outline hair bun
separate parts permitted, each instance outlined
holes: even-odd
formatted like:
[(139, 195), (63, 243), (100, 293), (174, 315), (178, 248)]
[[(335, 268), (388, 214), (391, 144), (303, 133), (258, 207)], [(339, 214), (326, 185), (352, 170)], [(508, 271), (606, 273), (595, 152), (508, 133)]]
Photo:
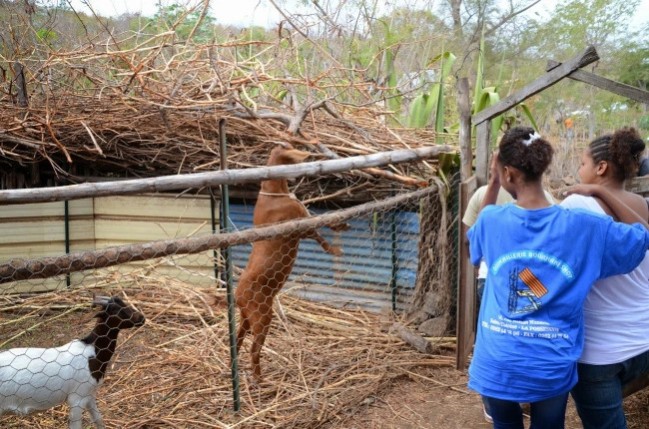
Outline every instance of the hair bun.
[(629, 127), (625, 127), (615, 131), (611, 137), (609, 152), (612, 161), (617, 164), (617, 168), (621, 170), (620, 177), (626, 179), (633, 177), (638, 171), (640, 154), (645, 150), (645, 143), (635, 128)]
[(628, 146), (630, 150), (631, 154), (641, 153), (645, 148), (645, 142), (641, 137), (636, 129), (632, 127), (626, 127), (615, 131), (612, 137), (611, 146), (614, 147)]

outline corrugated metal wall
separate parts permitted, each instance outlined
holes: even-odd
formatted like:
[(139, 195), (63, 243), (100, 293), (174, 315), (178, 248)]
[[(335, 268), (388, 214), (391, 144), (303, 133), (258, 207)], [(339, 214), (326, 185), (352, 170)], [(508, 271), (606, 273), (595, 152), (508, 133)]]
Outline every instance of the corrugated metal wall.
[[(324, 252), (314, 240), (301, 240), (298, 258), (287, 286), (291, 292), (308, 299), (340, 306), (357, 306), (376, 312), (394, 306), (400, 311), (406, 307), (414, 289), (418, 257), (419, 221), (416, 212), (382, 212), (378, 214), (352, 220), (348, 231), (336, 233), (325, 227), (320, 231), (328, 241), (341, 247), (345, 254), (341, 257), (334, 257)], [(68, 207), (70, 252), (157, 240), (209, 234), (212, 230), (210, 201), (208, 197), (179, 197), (158, 194), (142, 196), (121, 196), (71, 201)], [(0, 260), (57, 256), (65, 253), (65, 207), (63, 202), (3, 206), (0, 213)], [(129, 263), (89, 273), (73, 273), (70, 277), (71, 285), (92, 284), (117, 272), (124, 273), (135, 269), (152, 271), (152, 276), (171, 276), (193, 284), (214, 285), (213, 250), (201, 254), (173, 257), (173, 261), (146, 261)], [(0, 285), (0, 293), (39, 291), (66, 287), (65, 275), (56, 278)], [(237, 229), (252, 228), (253, 205), (231, 204), (231, 219)], [(252, 245), (233, 246), (231, 253), (235, 267), (235, 279), (245, 266)], [(316, 215), (325, 211), (311, 210)]]
[[(287, 287), (291, 292), (308, 299), (340, 306), (356, 306), (372, 311), (392, 308), (393, 300), (397, 310), (406, 309), (414, 290), (418, 259), (419, 218), (416, 212), (383, 212), (362, 218), (356, 218), (349, 222), (351, 227), (348, 231), (335, 233), (327, 228), (319, 230), (327, 240), (343, 248), (344, 256), (334, 257), (324, 252), (314, 240), (301, 240), (299, 254)], [(237, 229), (246, 229), (252, 227), (253, 205), (230, 204), (231, 220)], [(231, 253), (235, 267), (243, 269), (246, 264), (252, 245), (234, 246)], [(310, 210), (314, 214), (325, 213), (320, 210)], [(397, 293), (393, 297), (393, 287)]]

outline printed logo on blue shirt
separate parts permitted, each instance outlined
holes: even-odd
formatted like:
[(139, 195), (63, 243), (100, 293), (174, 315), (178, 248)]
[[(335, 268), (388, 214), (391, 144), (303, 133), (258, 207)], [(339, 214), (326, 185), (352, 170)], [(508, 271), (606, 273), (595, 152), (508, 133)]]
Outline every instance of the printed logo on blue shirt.
[[(518, 315), (536, 312), (543, 306), (543, 297), (549, 292), (548, 288), (541, 279), (548, 268), (558, 271), (568, 282), (574, 278), (573, 270), (568, 264), (556, 257), (543, 252), (532, 250), (521, 250), (504, 254), (492, 264), (489, 275), (496, 275), (502, 267), (506, 265), (509, 290), (507, 308), (509, 315)], [(536, 267), (533, 272), (531, 267)]]
[[(541, 298), (549, 292), (545, 286), (534, 274), (529, 268), (525, 268), (521, 271), (517, 268), (513, 268), (510, 272), (509, 278), (510, 280), (509, 288), (510, 288), (508, 308), (510, 314), (517, 314), (530, 313), (540, 309), (542, 306)], [(524, 283), (521, 286), (519, 279)]]

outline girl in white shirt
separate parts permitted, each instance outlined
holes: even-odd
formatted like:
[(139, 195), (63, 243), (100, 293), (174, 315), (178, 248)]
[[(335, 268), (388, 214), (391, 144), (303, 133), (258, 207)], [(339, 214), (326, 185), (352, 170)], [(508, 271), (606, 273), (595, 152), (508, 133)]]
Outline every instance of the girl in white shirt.
[[(578, 365), (578, 382), (571, 392), (585, 429), (627, 429), (622, 402), (624, 385), (632, 380), (649, 372), (649, 255), (634, 271), (627, 274), (609, 277), (596, 282), (587, 297), (584, 306), (585, 334), (584, 349)], [(586, 195), (572, 194), (560, 204), (567, 208), (580, 208), (599, 213), (612, 215), (622, 221), (629, 222), (649, 219), (649, 210), (646, 199), (624, 189), (625, 180), (637, 174), (641, 155), (646, 145), (635, 129), (622, 129), (594, 140), (583, 153), (579, 170), (581, 185), (571, 188), (567, 193), (582, 193)], [(628, 208), (627, 213), (620, 213), (614, 210), (620, 202)]]

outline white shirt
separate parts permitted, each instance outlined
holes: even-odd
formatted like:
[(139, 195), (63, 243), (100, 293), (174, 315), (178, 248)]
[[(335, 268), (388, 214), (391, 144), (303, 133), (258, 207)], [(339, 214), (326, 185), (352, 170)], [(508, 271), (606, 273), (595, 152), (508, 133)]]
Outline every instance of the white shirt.
[[(585, 339), (583, 352), (579, 362), (588, 364), (601, 365), (619, 363), (649, 350), (649, 251), (641, 264), (628, 274), (609, 277), (596, 282), (589, 293), (584, 304)], [(594, 198), (577, 195), (571, 195), (560, 204), (567, 208), (580, 208), (605, 215), (604, 211)]]

